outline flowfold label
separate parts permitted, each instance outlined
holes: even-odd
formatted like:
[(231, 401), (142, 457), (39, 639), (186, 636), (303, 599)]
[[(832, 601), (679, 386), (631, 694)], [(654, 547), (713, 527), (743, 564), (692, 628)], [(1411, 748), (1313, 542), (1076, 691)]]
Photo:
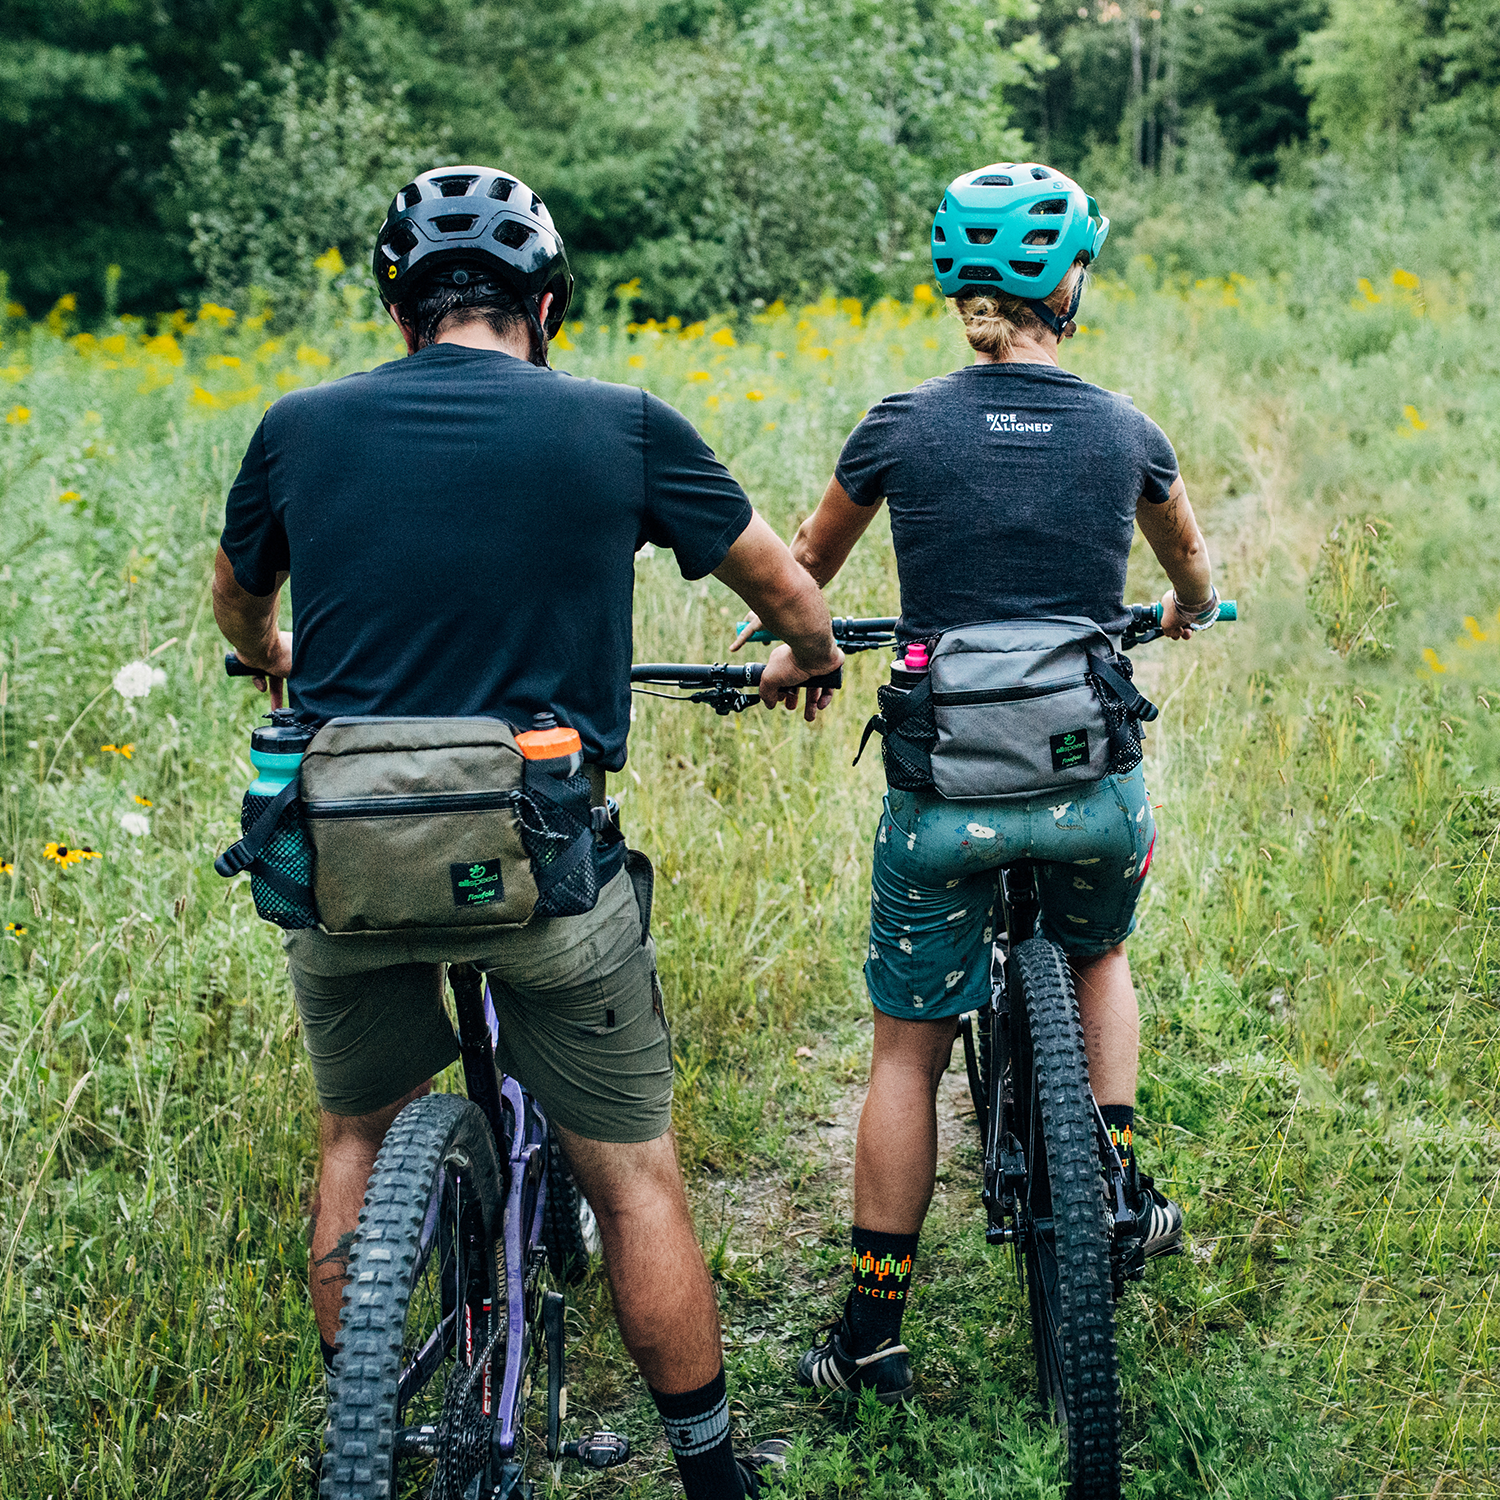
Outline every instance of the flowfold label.
[(455, 907), (468, 907), (492, 903), (503, 899), (503, 885), (501, 875), (501, 860), (496, 858), (478, 862), (450, 864)]
[(1053, 769), (1058, 772), (1089, 762), (1088, 732), (1084, 728), (1052, 735), (1049, 740)]

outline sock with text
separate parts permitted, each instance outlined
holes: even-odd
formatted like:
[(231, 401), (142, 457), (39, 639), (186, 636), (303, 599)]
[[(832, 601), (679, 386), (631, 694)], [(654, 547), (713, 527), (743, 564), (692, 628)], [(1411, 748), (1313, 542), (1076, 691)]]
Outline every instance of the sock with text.
[(851, 1236), (854, 1285), (844, 1313), (853, 1344), (849, 1352), (859, 1357), (872, 1353), (884, 1343), (898, 1341), (919, 1235), (887, 1234), (855, 1226)]
[(725, 1375), (723, 1369), (707, 1384), (694, 1391), (671, 1395), (651, 1390), (677, 1464), (687, 1500), (742, 1500), (745, 1494), (744, 1480), (732, 1450)]
[(1127, 1183), (1134, 1189), (1136, 1181), (1136, 1168), (1133, 1132), (1134, 1106), (1106, 1105), (1100, 1107), (1100, 1113), (1124, 1168)]

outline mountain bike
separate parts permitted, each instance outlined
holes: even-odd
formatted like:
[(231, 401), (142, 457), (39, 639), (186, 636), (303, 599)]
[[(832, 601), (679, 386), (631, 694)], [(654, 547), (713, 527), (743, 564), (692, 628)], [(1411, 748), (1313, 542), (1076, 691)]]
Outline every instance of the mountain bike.
[[(1027, 1294), (1039, 1400), (1063, 1430), (1072, 1500), (1117, 1500), (1120, 1493), (1120, 1403), (1114, 1308), (1128, 1282), (1142, 1278), (1147, 1260), (1124, 1169), (1091, 1090), (1076, 997), (1065, 952), (1038, 931), (1039, 907), (1034, 862), (1018, 861), (998, 870), (990, 1004), (960, 1021), (967, 1076), (984, 1152), (983, 1191), (988, 1243), (1012, 1246), (1019, 1281)], [(845, 653), (895, 643), (895, 619), (839, 621)], [(1161, 637), (1161, 605), (1131, 605), (1132, 623), (1121, 638), (1124, 650)], [(1237, 620), (1236, 603), (1224, 601), (1218, 619)]]
[[(582, 1280), (600, 1246), (597, 1223), (539, 1104), (519, 1082), (496, 1069), (497, 1017), (486, 980), (471, 964), (449, 966), (466, 1095), (430, 1093), (405, 1107), (393, 1122), (376, 1159), (350, 1254), (319, 1481), (321, 1500), (532, 1500), (535, 1486), (524, 1476), (529, 1456), (524, 1424), (537, 1358), (545, 1358), (545, 1454), (557, 1469), (565, 1459), (602, 1471), (629, 1458), (629, 1440), (606, 1429), (563, 1443), (565, 1287)], [(633, 668), (632, 683), (670, 683), (724, 715), (753, 704), (763, 664), (730, 667), (666, 664)], [(263, 676), (229, 653), (224, 666), (230, 676)], [(833, 672), (812, 686), (838, 687), (842, 677)], [(606, 816), (618, 829), (618, 806), (610, 798)]]

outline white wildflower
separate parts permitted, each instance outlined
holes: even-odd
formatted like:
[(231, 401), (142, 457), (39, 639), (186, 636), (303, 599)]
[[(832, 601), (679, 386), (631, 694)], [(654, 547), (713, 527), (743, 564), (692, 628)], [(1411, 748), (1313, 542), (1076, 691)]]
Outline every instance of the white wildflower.
[(123, 830), (132, 836), (139, 837), (149, 836), (151, 830), (149, 816), (144, 813), (131, 811), (122, 813), (118, 819)]
[(164, 685), (167, 679), (165, 671), (159, 667), (153, 667), (148, 661), (139, 660), (128, 663), (118, 670), (113, 679), (113, 687), (126, 702), (147, 696), (153, 687)]

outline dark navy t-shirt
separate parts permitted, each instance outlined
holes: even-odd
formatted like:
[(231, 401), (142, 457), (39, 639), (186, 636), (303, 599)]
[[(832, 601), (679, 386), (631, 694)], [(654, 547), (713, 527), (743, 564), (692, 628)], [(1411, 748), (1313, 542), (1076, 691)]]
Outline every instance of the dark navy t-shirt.
[(321, 720), (342, 715), (495, 715), (524, 728), (536, 711), (550, 710), (581, 734), (585, 758), (613, 770), (623, 766), (629, 721), (634, 554), (645, 541), (673, 550), (684, 578), (699, 579), (717, 567), (754, 514), (744, 492), (682, 414), (637, 388), (572, 378), (494, 351), (441, 343), (371, 371), (283, 397), (264, 415), (229, 495), (222, 544), (242, 588), (259, 597), (273, 592), (277, 572), (289, 569), (294, 620), (293, 703)]
[(1065, 615), (1091, 618), (1112, 633), (1130, 623), (1123, 596), (1137, 502), (1164, 502), (1179, 471), (1174, 450), (1162, 430), (1127, 400), (1050, 365), (1003, 363), (970, 366), (886, 398), (866, 415), (844, 445), (835, 474), (856, 505), (888, 501), (900, 584), (902, 640), (928, 638), (965, 623)]

